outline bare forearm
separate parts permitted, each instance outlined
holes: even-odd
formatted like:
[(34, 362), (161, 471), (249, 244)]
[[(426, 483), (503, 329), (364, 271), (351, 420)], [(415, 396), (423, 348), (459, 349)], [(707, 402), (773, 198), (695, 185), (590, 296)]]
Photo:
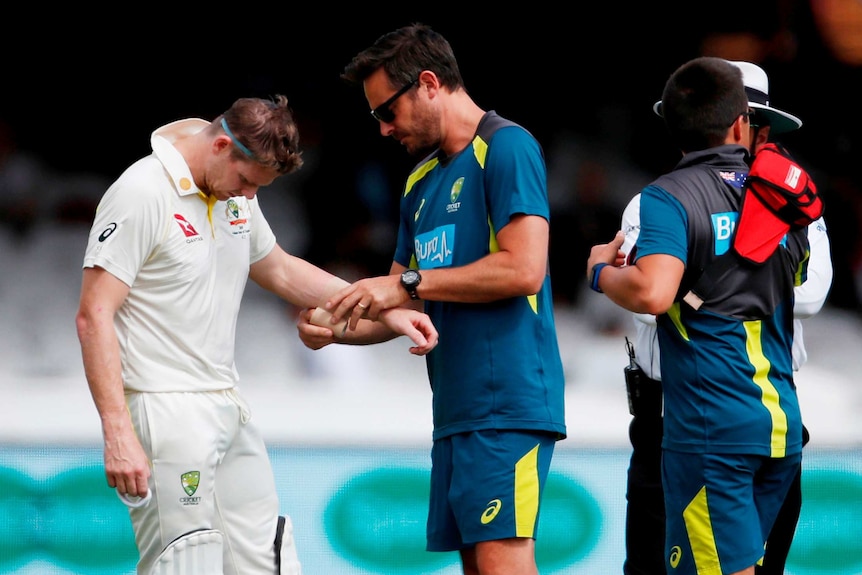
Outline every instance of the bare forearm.
[(674, 299), (684, 267), (681, 260), (668, 255), (653, 255), (642, 258), (633, 265), (622, 265), (624, 261), (623, 252), (618, 250), (624, 239), (623, 233), (619, 232), (611, 243), (593, 246), (587, 262), (586, 279), (594, 289), (598, 289), (616, 304), (632, 312), (656, 315), (666, 312), (673, 303)]
[(85, 328), (79, 331), (79, 336), (85, 373), (91, 395), (100, 418), (106, 442), (131, 430), (131, 424), (126, 406), (118, 344), (112, 325), (109, 329)]
[(144, 452), (127, 408), (116, 336), (107, 330), (79, 332), (86, 376), (93, 399), (100, 417), (104, 444), (104, 460), (106, 479), (109, 486), (117, 489), (119, 493), (142, 497), (147, 495), (150, 474), (148, 458)]
[(470, 303), (485, 303), (514, 297), (534, 295), (540, 291), (548, 273), (549, 226), (547, 220), (537, 215), (515, 215), (495, 236), (497, 244), (491, 253), (467, 265), (451, 268), (422, 268), (422, 281), (417, 290), (420, 297), (425, 300)]
[(484, 303), (514, 297), (533, 295), (541, 289), (546, 270), (543, 265), (539, 273), (517, 265), (509, 253), (497, 252), (468, 265), (454, 268), (422, 270), (422, 281), (417, 292), (423, 300), (471, 303)]
[(339, 342), (354, 345), (366, 345), (385, 342), (401, 335), (392, 330), (383, 322), (364, 319), (360, 321), (355, 330), (348, 329)]
[(250, 267), (250, 278), (262, 287), (296, 306), (304, 308), (318, 307), (329, 295), (350, 284), (336, 276), (302, 259), (286, 253), (277, 245), (271, 253)]
[(663, 302), (659, 302), (659, 296), (650, 289), (649, 284), (637, 268), (633, 266), (618, 268), (609, 265), (603, 268), (600, 274), (600, 281), (601, 289), (609, 299), (619, 306), (636, 313), (656, 315), (662, 313), (667, 309)]

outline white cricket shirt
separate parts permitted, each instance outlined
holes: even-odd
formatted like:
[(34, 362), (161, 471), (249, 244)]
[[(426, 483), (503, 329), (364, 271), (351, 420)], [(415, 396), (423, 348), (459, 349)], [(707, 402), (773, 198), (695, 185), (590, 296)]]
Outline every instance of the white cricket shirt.
[(100, 266), (131, 287), (130, 292), (115, 318), (126, 390), (153, 392), (219, 390), (233, 387), (239, 381), (234, 359), (237, 317), (251, 264), (267, 256), (277, 241), (256, 200), (238, 197), (210, 204), (195, 184), (187, 164), (172, 143), (182, 136), (196, 133), (208, 125), (205, 120), (187, 119), (168, 124), (154, 131), (151, 138), (153, 153), (131, 165), (108, 189), (98, 205), (85, 254), (83, 267)]

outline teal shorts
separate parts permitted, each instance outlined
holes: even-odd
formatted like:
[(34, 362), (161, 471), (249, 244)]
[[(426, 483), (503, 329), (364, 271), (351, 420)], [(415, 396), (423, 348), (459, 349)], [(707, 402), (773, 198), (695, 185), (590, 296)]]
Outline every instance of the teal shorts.
[(477, 542), (522, 537), (536, 539), (541, 498), (558, 435), (544, 432), (503, 430), (484, 430), (448, 436), (434, 441), (431, 454), (432, 466), (429, 511), (427, 525), (427, 551), (454, 551), (474, 546)]
[(664, 450), (662, 457), (662, 477), (665, 499), (667, 532), (665, 555), (667, 572), (676, 575), (693, 575), (697, 573), (734, 573), (756, 564), (762, 559), (766, 541), (787, 493), (801, 466), (801, 453), (779, 458), (739, 454), (707, 454), (685, 453)]

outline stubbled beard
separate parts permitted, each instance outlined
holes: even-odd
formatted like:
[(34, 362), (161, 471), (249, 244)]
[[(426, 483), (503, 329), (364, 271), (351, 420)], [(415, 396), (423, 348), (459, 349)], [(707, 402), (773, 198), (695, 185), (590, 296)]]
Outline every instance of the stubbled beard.
[(418, 157), (424, 157), (432, 153), (438, 146), (434, 144), (427, 144), (419, 147), (415, 147), (409, 150), (412, 155)]
[[(439, 122), (439, 117), (434, 116), (430, 111), (417, 111), (414, 116), (414, 121), (413, 140), (415, 144), (407, 149), (414, 156), (421, 157), (425, 157), (439, 147), (440, 143)], [(416, 136), (415, 134), (421, 134), (421, 137)]]

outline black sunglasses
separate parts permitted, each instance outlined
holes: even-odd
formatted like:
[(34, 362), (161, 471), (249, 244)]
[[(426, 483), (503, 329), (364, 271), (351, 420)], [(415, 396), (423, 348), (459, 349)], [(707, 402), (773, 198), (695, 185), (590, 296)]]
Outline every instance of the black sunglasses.
[[(731, 127), (735, 122), (737, 118), (742, 117), (746, 119), (750, 124), (754, 118), (756, 113), (752, 110), (748, 110), (740, 113), (734, 120), (730, 125)], [(757, 127), (756, 125), (752, 125), (752, 127)]]
[(749, 110), (748, 123), (752, 128), (757, 129), (762, 126), (767, 126), (770, 124), (762, 114), (758, 114), (756, 110)]
[(395, 113), (389, 108), (396, 100), (410, 89), (418, 81), (418, 77), (403, 86), (388, 99), (377, 107), (370, 111), (371, 115), (380, 122), (391, 123), (395, 120)]

